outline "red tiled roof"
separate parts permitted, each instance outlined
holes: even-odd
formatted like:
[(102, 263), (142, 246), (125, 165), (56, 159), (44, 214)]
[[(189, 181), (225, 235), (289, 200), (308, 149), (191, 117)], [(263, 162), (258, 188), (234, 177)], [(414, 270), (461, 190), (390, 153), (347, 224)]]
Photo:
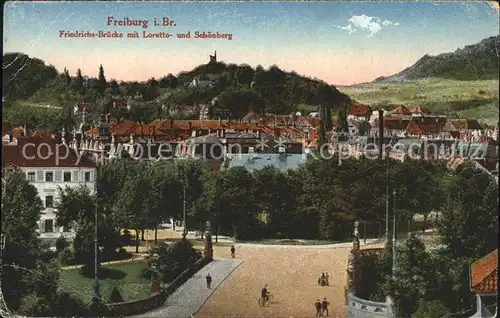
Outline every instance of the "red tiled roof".
[(402, 105), (400, 106), (399, 106), (391, 112), (392, 114), (407, 115), (411, 115), (411, 111), (406, 107)]
[(372, 108), (368, 105), (362, 104), (355, 104), (353, 105), (352, 105), (351, 109), (348, 114), (353, 116), (364, 117), (371, 116), (372, 112)]
[(18, 127), (16, 127), (12, 129), (12, 133), (14, 138), (16, 138), (16, 139), (21, 137), (25, 135), (24, 128), (20, 126)]
[(474, 292), (479, 293), (496, 293), (498, 289), (497, 287), (498, 279), (497, 275), (498, 271), (498, 248), (492, 252), (484, 257), (476, 261), (471, 264), (471, 288)]
[(441, 132), (443, 127), (446, 123), (446, 118), (442, 117), (422, 117), (418, 118), (413, 117), (410, 121), (406, 129), (409, 133), (430, 134), (437, 134)]
[(9, 122), (2, 120), (2, 136), (3, 136), (10, 132), (12, 128)]
[(77, 112), (83, 112), (88, 113), (92, 111), (92, 107), (90, 103), (78, 103), (76, 104)]
[(53, 138), (41, 137), (20, 137), (17, 145), (2, 145), (2, 167), (9, 165), (17, 167), (95, 167), (94, 163), (84, 157), (78, 158), (76, 151), (64, 144), (56, 142)]
[(481, 125), (479, 124), (477, 120), (473, 119), (454, 119), (452, 120), (451, 120), (453, 125), (458, 129), (461, 130), (481, 130), (483, 129)]
[[(405, 130), (408, 125), (410, 121), (410, 119), (399, 118), (395, 117), (384, 117), (384, 128), (390, 130)], [(377, 124), (372, 127), (374, 128), (378, 127), (378, 121)]]
[(448, 170), (449, 169), (454, 170), (456, 169), (466, 161), (466, 159), (464, 158), (451, 158), (447, 163)]
[(31, 134), (31, 137), (48, 137), (52, 138), (55, 134), (56, 135), (55, 133), (49, 131), (45, 131), (37, 130)]
[(422, 114), (431, 114), (431, 111), (426, 107), (421, 106), (417, 106), (417, 107), (411, 110), (411, 113)]
[(128, 103), (128, 100), (114, 100), (113, 103), (114, 106), (124, 106), (128, 105), (129, 101)]

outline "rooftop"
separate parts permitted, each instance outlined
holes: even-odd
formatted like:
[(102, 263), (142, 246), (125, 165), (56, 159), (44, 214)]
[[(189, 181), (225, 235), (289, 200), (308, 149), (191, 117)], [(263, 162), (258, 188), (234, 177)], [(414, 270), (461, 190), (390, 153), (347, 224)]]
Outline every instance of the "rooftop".
[(83, 156), (80, 158), (78, 153), (73, 149), (66, 145), (58, 142), (53, 138), (41, 137), (20, 137), (18, 141), (17, 145), (2, 145), (2, 168), (7, 166), (16, 167), (95, 167), (95, 164), (87, 158)]
[(473, 292), (480, 293), (496, 293), (498, 289), (497, 287), (498, 279), (497, 275), (498, 271), (498, 248), (489, 254), (471, 264), (471, 288)]

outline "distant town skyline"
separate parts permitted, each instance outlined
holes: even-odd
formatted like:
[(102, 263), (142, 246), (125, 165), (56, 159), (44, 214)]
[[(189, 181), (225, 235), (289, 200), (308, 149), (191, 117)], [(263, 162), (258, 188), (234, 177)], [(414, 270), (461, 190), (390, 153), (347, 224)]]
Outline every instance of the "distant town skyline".
[[(108, 80), (143, 81), (153, 77), (158, 79), (170, 73), (175, 75), (206, 63), (216, 49), (218, 61), (237, 64), (262, 65), (265, 69), (274, 64), (286, 71), (294, 71), (301, 75), (318, 78), (334, 85), (347, 85), (371, 81), (377, 77), (392, 75), (413, 64), (425, 54), (435, 55), (476, 43), (485, 38), (499, 34), (498, 10), (488, 2), (274, 2), (14, 2), (5, 3), (3, 53), (20, 52), (54, 65), (61, 73), (66, 66), (73, 76), (79, 67), (83, 74), (93, 77), (97, 76), (99, 65), (103, 65)], [(95, 33), (101, 30), (122, 32), (125, 37), (116, 39), (68, 37), (64, 34)], [(230, 34), (232, 39), (193, 39), (195, 31)], [(163, 32), (173, 34), (171, 38), (142, 38), (143, 30), (147, 34)], [(191, 31), (191, 39), (178, 39), (176, 34)], [(169, 26), (155, 26), (155, 19), (160, 25), (164, 17), (169, 17)], [(126, 38), (127, 33), (137, 31), (141, 38)], [(136, 22), (136, 26), (127, 26), (126, 19)]]

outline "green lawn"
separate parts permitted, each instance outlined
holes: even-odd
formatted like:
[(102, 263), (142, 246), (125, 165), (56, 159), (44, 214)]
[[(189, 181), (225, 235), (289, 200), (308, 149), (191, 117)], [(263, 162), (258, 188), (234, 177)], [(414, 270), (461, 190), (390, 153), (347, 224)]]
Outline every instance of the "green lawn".
[[(108, 274), (100, 280), (100, 291), (103, 298), (108, 301), (112, 290), (114, 286), (118, 287), (122, 296), (125, 301), (137, 300), (147, 298), (151, 292), (151, 281), (140, 277), (141, 270), (147, 267), (146, 261), (136, 261), (127, 263), (103, 266), (108, 270)], [(73, 269), (69, 270), (62, 270), (60, 274), (59, 288), (63, 291), (67, 292), (81, 299), (86, 303), (90, 303), (93, 294), (92, 283), (93, 279), (82, 275), (80, 269)]]
[(487, 122), (496, 121), (499, 113), (499, 80), (461, 81), (432, 78), (428, 79), (416, 80), (403, 83), (371, 83), (352, 86), (337, 86), (339, 90), (358, 102), (367, 104), (373, 107), (385, 107), (392, 108), (401, 105), (409, 107), (423, 106), (428, 107), (431, 111), (451, 115), (459, 115), (464, 117), (477, 119)]

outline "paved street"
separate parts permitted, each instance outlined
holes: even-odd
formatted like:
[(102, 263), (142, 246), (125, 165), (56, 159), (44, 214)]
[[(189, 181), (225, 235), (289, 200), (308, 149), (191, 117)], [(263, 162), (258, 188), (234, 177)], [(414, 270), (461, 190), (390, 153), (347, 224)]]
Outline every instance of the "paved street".
[[(238, 259), (218, 259), (211, 262), (203, 268), (179, 288), (174, 294), (169, 297), (163, 306), (146, 313), (140, 314), (133, 317), (157, 317), (188, 318), (195, 314), (204, 304), (211, 295), (224, 280), (240, 265), (242, 261)], [(205, 278), (209, 272), (213, 280), (211, 289), (207, 289)]]

